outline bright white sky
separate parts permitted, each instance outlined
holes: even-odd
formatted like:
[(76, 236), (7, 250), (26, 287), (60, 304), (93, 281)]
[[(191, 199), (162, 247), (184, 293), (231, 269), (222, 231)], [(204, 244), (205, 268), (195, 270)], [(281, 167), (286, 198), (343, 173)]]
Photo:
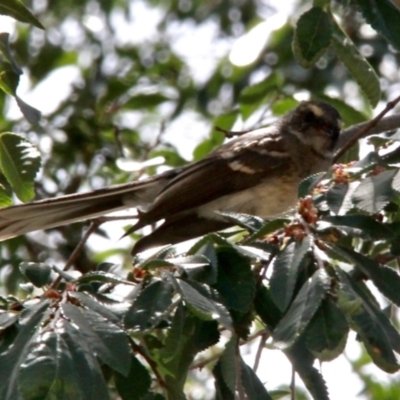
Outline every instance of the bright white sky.
[[(170, 27), (169, 35), (176, 51), (186, 58), (192, 69), (194, 79), (199, 82), (204, 82), (213, 71), (216, 60), (229, 54), (230, 61), (237, 66), (251, 64), (263, 48), (270, 33), (284, 24), (291, 12), (294, 0), (275, 2), (276, 13), (233, 42), (216, 38), (217, 29), (213, 23), (204, 23), (202, 27), (196, 29), (189, 23)], [(18, 92), (25, 101), (42, 111), (45, 116), (57, 108), (58, 104), (70, 95), (72, 84), (80, 80), (79, 69), (71, 65), (56, 70), (31, 91), (27, 74), (22, 77)], [(160, 16), (158, 12), (149, 8), (141, 1), (132, 2), (131, 11), (132, 19), (128, 22), (121, 12), (114, 15), (113, 22), (118, 28), (118, 38), (122, 43), (127, 40), (138, 41), (149, 38), (156, 34), (156, 24)], [(352, 372), (351, 367), (343, 355), (332, 362), (324, 364), (321, 369), (328, 386), (332, 400), (363, 399), (363, 396), (356, 397), (362, 388), (362, 384)], [(187, 112), (175, 122), (171, 123), (166, 132), (166, 139), (178, 146), (183, 156), (189, 159), (196, 144), (208, 134), (209, 126), (202, 121), (195, 118), (193, 112)], [(269, 389), (275, 389), (282, 384), (290, 385), (291, 365), (280, 351), (269, 350), (264, 352), (257, 374)], [(122, 247), (130, 244), (129, 238), (119, 241), (123, 231), (113, 227), (111, 237), (116, 239), (112, 243), (104, 241), (104, 249), (118, 245)], [(355, 334), (351, 333), (345, 355), (352, 359), (358, 357), (360, 350), (355, 341)], [(96, 32), (102, 31), (103, 23), (97, 16), (87, 17), (86, 26)], [(14, 23), (10, 18), (0, 16), (0, 30), (4, 32), (12, 32)], [(16, 119), (21, 117), (20, 111), (11, 98), (8, 114), (10, 118)], [(373, 365), (368, 367), (377, 380), (384, 381), (388, 380), (388, 376)], [(243, 352), (246, 362), (252, 366), (257, 343), (247, 352)], [(98, 249), (100, 238), (96, 236), (95, 241)], [(297, 384), (301, 383), (301, 379), (297, 379)]]

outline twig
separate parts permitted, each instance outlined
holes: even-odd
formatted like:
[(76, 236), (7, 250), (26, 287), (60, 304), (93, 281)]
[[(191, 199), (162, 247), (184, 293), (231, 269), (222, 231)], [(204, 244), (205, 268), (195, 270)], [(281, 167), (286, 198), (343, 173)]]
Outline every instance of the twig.
[[(66, 271), (71, 267), (78, 257), (87, 241), (91, 234), (98, 228), (101, 223), (101, 222), (97, 220), (93, 220), (90, 225), (70, 256), (65, 265), (62, 271)], [(58, 276), (54, 281), (50, 287), (50, 288), (55, 290), (62, 278), (61, 276)]]
[(268, 335), (264, 333), (260, 338), (260, 342), (258, 347), (257, 350), (253, 368), (254, 372), (256, 372), (259, 366), (261, 355), (265, 345), (265, 343), (269, 335)]
[(293, 366), (292, 368), (292, 372), (290, 388), (291, 392), (291, 400), (296, 400), (296, 396), (295, 379), (295, 370)]
[(236, 136), (240, 136), (249, 132), (253, 130), (254, 129), (249, 129), (241, 131), (230, 131), (220, 127), (216, 126), (214, 126), (214, 128), (216, 131), (224, 133), (224, 134), (226, 137), (227, 138), (232, 138)]
[[(340, 136), (338, 144), (338, 149), (335, 154), (333, 162), (335, 162), (350, 148), (361, 138), (374, 134), (383, 132), (388, 130), (395, 129), (400, 127), (400, 115), (392, 116), (392, 118), (388, 117), (383, 119), (384, 116), (400, 102), (400, 96), (392, 101), (388, 102), (384, 110), (381, 111), (375, 118), (368, 122), (356, 125), (345, 131)], [(395, 124), (390, 124), (389, 122), (395, 122)]]

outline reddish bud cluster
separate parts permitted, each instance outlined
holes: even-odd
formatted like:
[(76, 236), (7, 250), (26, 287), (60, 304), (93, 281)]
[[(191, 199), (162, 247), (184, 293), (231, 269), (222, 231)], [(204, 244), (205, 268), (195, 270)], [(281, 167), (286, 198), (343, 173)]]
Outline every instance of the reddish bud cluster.
[(316, 223), (318, 219), (318, 209), (314, 206), (312, 198), (309, 196), (305, 197), (307, 198), (301, 199), (299, 200), (298, 211), (298, 212), (301, 216), (305, 222), (312, 225)]

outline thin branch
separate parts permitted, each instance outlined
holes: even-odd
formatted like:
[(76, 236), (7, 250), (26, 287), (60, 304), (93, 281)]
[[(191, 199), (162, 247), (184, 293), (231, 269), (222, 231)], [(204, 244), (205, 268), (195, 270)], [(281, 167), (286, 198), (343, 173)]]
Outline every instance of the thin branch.
[(254, 372), (256, 372), (259, 366), (261, 355), (265, 345), (265, 343), (269, 336), (269, 334), (263, 334), (260, 338), (260, 342), (258, 347), (257, 350), (256, 354), (253, 368)]
[[(67, 271), (74, 263), (78, 257), (87, 241), (92, 233), (99, 227), (100, 223), (99, 221), (94, 220), (90, 225), (78, 244), (77, 245), (69, 258), (66, 263), (63, 269), (63, 271)], [(52, 289), (56, 289), (62, 278), (61, 276), (58, 276), (54, 281), (50, 287)]]
[(291, 400), (296, 400), (296, 395), (295, 378), (295, 371), (294, 367), (292, 367), (292, 371), (290, 387), (291, 393)]
[(372, 135), (395, 129), (400, 128), (400, 115), (398, 114), (393, 116), (383, 117), (392, 109), (393, 109), (400, 100), (400, 95), (395, 99), (387, 103), (387, 105), (383, 111), (370, 121), (355, 125), (341, 133), (337, 147), (338, 149), (334, 156), (334, 163), (361, 138)]

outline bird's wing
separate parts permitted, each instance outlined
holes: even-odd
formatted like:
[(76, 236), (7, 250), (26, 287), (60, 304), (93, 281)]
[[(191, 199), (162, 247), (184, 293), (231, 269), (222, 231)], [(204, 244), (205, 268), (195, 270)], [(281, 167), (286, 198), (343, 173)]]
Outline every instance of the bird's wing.
[(202, 160), (188, 166), (165, 186), (148, 211), (142, 214), (139, 221), (132, 229), (137, 229), (151, 223), (206, 204), (223, 196), (235, 193), (253, 187), (274, 176), (288, 163), (289, 156), (286, 152), (282, 143), (274, 142), (274, 150), (268, 152), (260, 138), (265, 136), (265, 132), (257, 132), (244, 135), (226, 144)]
[(167, 183), (179, 170), (173, 170), (144, 180), (97, 190), (90, 192), (68, 195), (9, 207), (0, 209), (0, 241), (36, 230), (46, 229), (100, 216), (115, 211), (132, 207), (148, 206)]

